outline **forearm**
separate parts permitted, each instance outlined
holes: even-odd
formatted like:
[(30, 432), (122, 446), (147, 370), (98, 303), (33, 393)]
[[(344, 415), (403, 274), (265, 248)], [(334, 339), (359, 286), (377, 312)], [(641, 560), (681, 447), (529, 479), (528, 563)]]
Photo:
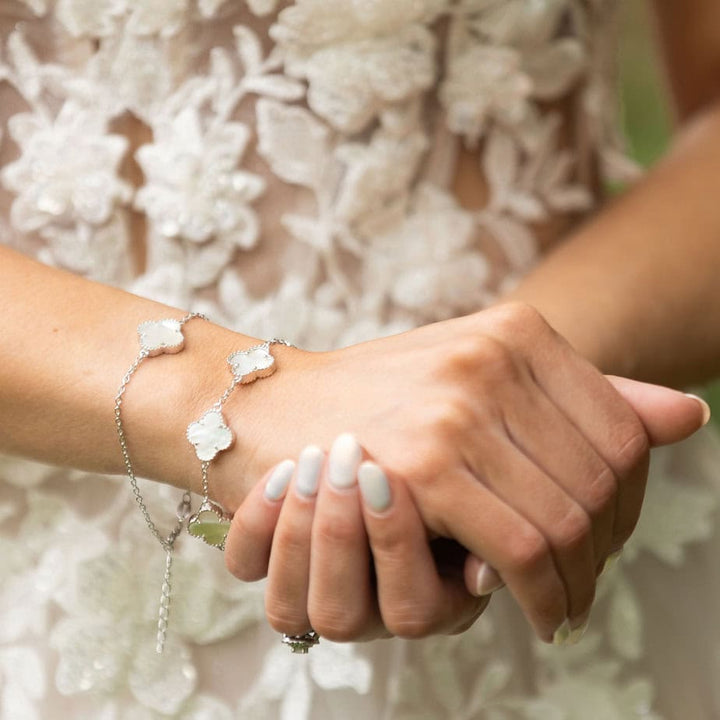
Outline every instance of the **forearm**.
[[(138, 352), (137, 325), (146, 320), (183, 317), (185, 312), (42, 265), (0, 246), (0, 309), (2, 320), (0, 339), (0, 450), (56, 464), (106, 473), (125, 472), (114, 421), (114, 398), (121, 380)], [(130, 452), (138, 474), (192, 489), (199, 488), (199, 463), (185, 437), (186, 424), (198, 418), (221, 394), (231, 379), (224, 360), (229, 352), (251, 346), (256, 341), (203, 321), (195, 320), (185, 325), (186, 349), (179, 354), (154, 356), (143, 363), (125, 393), (123, 415)]]
[(623, 198), (611, 205), (551, 254), (511, 294), (512, 299), (523, 300), (535, 306), (572, 345), (605, 372), (673, 385), (682, 385), (707, 380), (720, 370), (720, 334), (717, 319), (720, 315), (720, 289), (718, 278), (720, 263), (720, 202), (714, 189), (720, 170), (720, 106), (716, 106), (683, 130), (670, 154)]

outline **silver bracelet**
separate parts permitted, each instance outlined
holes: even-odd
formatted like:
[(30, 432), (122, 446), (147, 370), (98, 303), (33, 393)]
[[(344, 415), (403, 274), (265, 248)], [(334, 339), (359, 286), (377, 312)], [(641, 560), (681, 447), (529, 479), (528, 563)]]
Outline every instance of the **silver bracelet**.
[(190, 534), (219, 549), (223, 549), (230, 522), (230, 518), (222, 507), (209, 499), (208, 473), (209, 465), (219, 452), (230, 447), (233, 441), (233, 435), (222, 414), (223, 407), (235, 387), (272, 374), (275, 369), (274, 358), (270, 352), (270, 346), (275, 343), (290, 345), (285, 340), (273, 339), (249, 349), (232, 353), (227, 360), (233, 377), (232, 382), (217, 402), (196, 421), (188, 426), (186, 436), (193, 446), (201, 465), (203, 499), (198, 511), (192, 514), (190, 491), (184, 492), (177, 509), (177, 522), (167, 536), (163, 537), (150, 515), (139, 488), (129, 453), (121, 412), (125, 392), (133, 376), (146, 358), (164, 354), (176, 354), (184, 349), (183, 326), (193, 318), (208, 319), (200, 313), (189, 313), (180, 320), (170, 319), (143, 322), (138, 327), (140, 351), (123, 378), (115, 398), (115, 422), (120, 446), (133, 494), (148, 527), (166, 553), (166, 560), (158, 613), (156, 652), (163, 653), (167, 633), (171, 593), (171, 572), (175, 542), (186, 523)]
[(208, 473), (209, 465), (220, 452), (229, 448), (235, 440), (232, 431), (227, 424), (222, 412), (225, 403), (236, 387), (273, 374), (276, 368), (274, 356), (269, 352), (272, 344), (291, 345), (285, 340), (275, 338), (242, 351), (233, 352), (227, 359), (232, 376), (232, 382), (219, 399), (199, 419), (188, 426), (186, 436), (194, 448), (197, 456), (201, 463), (201, 470), (203, 497), (200, 507), (188, 520), (188, 533), (223, 551), (231, 519), (220, 505), (210, 500), (209, 495)]

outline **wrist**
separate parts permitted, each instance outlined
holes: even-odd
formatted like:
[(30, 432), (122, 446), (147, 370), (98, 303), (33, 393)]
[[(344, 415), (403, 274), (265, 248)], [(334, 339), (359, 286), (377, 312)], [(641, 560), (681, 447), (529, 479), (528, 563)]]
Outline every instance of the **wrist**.
[[(147, 360), (136, 374), (126, 392), (123, 409), (128, 445), (137, 475), (200, 493), (202, 489), (201, 465), (186, 435), (188, 425), (197, 420), (217, 401), (233, 380), (226, 359), (232, 352), (250, 347), (261, 341), (201, 320), (194, 320), (183, 327), (185, 341), (183, 351), (172, 355), (164, 354)], [(235, 450), (243, 444), (242, 437), (238, 438), (237, 428), (233, 426), (235, 441), (232, 447), (218, 457), (231, 453), (236, 474), (242, 472), (242, 456)], [(227, 489), (218, 485), (213, 472), (211, 479), (211, 495), (227, 495)]]

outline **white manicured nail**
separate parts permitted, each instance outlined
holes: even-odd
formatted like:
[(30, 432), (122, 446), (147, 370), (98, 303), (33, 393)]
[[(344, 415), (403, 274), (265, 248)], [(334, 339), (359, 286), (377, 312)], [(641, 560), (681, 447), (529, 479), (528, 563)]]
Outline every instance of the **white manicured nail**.
[(589, 620), (585, 620), (582, 624), (575, 628), (571, 628), (569, 621), (566, 619), (554, 634), (553, 639), (553, 644), (557, 646), (568, 647), (579, 643), (588, 628)]
[(266, 483), (264, 493), (265, 497), (271, 500), (279, 500), (283, 495), (294, 472), (295, 464), (293, 460), (287, 459), (278, 464), (274, 469)]
[(703, 426), (709, 422), (711, 415), (711, 409), (708, 403), (702, 398), (694, 394), (689, 393), (685, 393), (686, 396), (695, 400), (701, 405), (703, 413)]
[(328, 479), (335, 488), (342, 489), (351, 487), (355, 484), (357, 468), (362, 459), (362, 448), (353, 435), (349, 433), (344, 433), (336, 438), (330, 450), (329, 459)]
[(321, 448), (311, 445), (304, 448), (300, 454), (298, 462), (296, 482), (295, 487), (298, 494), (304, 497), (311, 497), (315, 495), (317, 491), (319, 478), (324, 459), (324, 453)]
[(600, 573), (599, 577), (602, 577), (606, 573), (611, 570), (620, 558), (622, 554), (623, 550), (621, 549), (610, 554), (605, 561), (602, 569)]
[(482, 562), (477, 574), (476, 589), (476, 595), (480, 597), (488, 595), (503, 587), (504, 583), (497, 572), (485, 562)]
[(569, 636), (571, 631), (568, 620), (565, 620), (555, 632), (553, 636), (552, 644), (558, 646), (564, 646)]
[(381, 467), (371, 461), (366, 461), (361, 464), (358, 470), (358, 483), (364, 502), (373, 510), (377, 512), (383, 512), (391, 505), (391, 496), (389, 484), (386, 476)]

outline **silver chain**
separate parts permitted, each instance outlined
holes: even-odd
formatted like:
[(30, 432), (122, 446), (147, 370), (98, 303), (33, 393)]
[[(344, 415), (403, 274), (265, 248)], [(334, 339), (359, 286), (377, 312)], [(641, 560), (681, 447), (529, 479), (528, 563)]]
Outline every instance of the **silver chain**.
[[(221, 396), (213, 405), (211, 409), (222, 411), (226, 402), (237, 386), (242, 384), (242, 379), (234, 376), (233, 380)], [(209, 500), (208, 470), (210, 465), (210, 461), (203, 461), (201, 464), (203, 499), (204, 503)], [(256, 347), (267, 347), (268, 349), (275, 344), (280, 344), (289, 347), (294, 347), (296, 346), (282, 338), (273, 338)]]
[[(143, 362), (151, 353), (142, 347), (140, 352), (124, 376), (115, 398), (114, 412), (116, 429), (125, 466), (135, 500), (149, 529), (166, 553), (166, 561), (160, 600), (158, 621), (156, 651), (161, 654), (164, 650), (170, 606), (171, 590), (171, 576), (172, 558), (175, 542), (191, 512), (191, 496), (188, 491), (184, 492), (176, 514), (177, 522), (166, 537), (162, 536), (151, 516), (142, 496), (130, 457), (121, 412), (125, 392), (133, 376)], [(193, 318), (208, 319), (200, 313), (189, 313), (179, 321), (180, 328)]]
[[(147, 526), (167, 554), (159, 604), (157, 627), (156, 652), (162, 653), (165, 646), (171, 602), (173, 553), (175, 542), (191, 514), (191, 495), (189, 491), (184, 492), (177, 510), (177, 522), (166, 537), (162, 536), (151, 516), (142, 496), (130, 457), (121, 412), (125, 393), (130, 382), (144, 360), (152, 355), (150, 351), (141, 343), (141, 350), (124, 376), (115, 398), (114, 412), (116, 429), (125, 466), (135, 501), (141, 512)], [(240, 377), (235, 379), (213, 406), (214, 409), (221, 410), (235, 388), (241, 381)], [(207, 501), (209, 496), (208, 473), (210, 461), (205, 461), (201, 463), (203, 500)], [(197, 313), (189, 313), (178, 322), (181, 329), (192, 318), (207, 319), (203, 314)], [(265, 342), (267, 346), (278, 344), (295, 347), (290, 343), (278, 337)]]

